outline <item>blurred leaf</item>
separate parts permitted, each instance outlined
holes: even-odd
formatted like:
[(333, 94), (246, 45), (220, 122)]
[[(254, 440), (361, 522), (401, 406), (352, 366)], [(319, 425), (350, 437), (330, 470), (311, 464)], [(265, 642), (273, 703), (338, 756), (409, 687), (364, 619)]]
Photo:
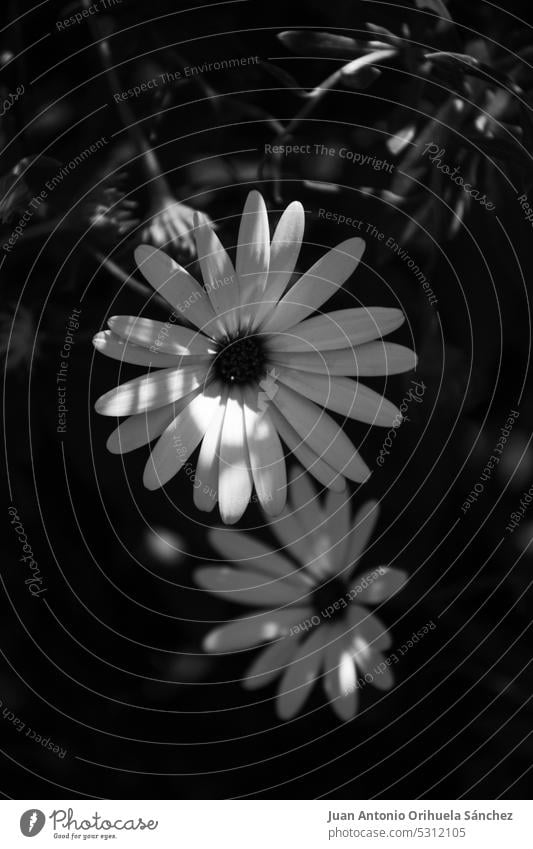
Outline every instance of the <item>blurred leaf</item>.
[(445, 51), (439, 51), (437, 52), (431, 52), (424, 54), (424, 58), (436, 62), (447, 64), (464, 69), (465, 67), (476, 68), (480, 67), (479, 61), (474, 57), (468, 54), (457, 53)]
[(452, 132), (450, 128), (459, 125), (459, 120), (462, 107), (462, 103), (455, 98), (449, 98), (439, 109), (434, 118), (429, 121), (419, 130), (418, 135), (409, 147), (405, 148), (405, 154), (393, 177), (390, 190), (401, 196), (406, 195), (414, 188), (412, 184), (413, 170), (419, 168), (423, 150), (427, 143), (439, 144), (444, 147)]
[(22, 213), (31, 198), (31, 193), (26, 183), (23, 179), (18, 179), (13, 170), (0, 178), (0, 216), (2, 223), (6, 223), (12, 217), (18, 213)]
[(304, 186), (312, 190), (329, 193), (331, 194), (335, 193), (339, 193), (340, 190), (338, 185), (331, 183), (322, 183), (315, 181), (308, 180), (304, 180), (303, 183)]
[(454, 22), (443, 0), (414, 0), (418, 9), (427, 9), (434, 12), (446, 20), (452, 22)]
[(523, 130), (525, 146), (533, 153), (533, 122), (531, 114), (531, 108), (528, 104), (520, 103), (520, 111), (521, 125)]
[(394, 155), (399, 155), (409, 144), (414, 138), (416, 134), (416, 124), (411, 124), (406, 126), (386, 141), (386, 145), (389, 151)]
[(23, 212), (35, 193), (41, 191), (45, 182), (54, 174), (61, 165), (59, 161), (50, 157), (43, 157), (36, 155), (23, 158), (6, 174), (0, 178), (0, 216), (3, 224), (14, 215)]
[(507, 75), (501, 73), (493, 67), (481, 62), (471, 55), (467, 54), (448, 52), (432, 52), (424, 54), (424, 58), (428, 60), (439, 64), (443, 67), (449, 66), (450, 71), (459, 72), (465, 75), (473, 76), (484, 81), (490, 85), (494, 86), (496, 85), (516, 91), (517, 87)]
[(287, 48), (298, 54), (316, 53), (345, 59), (353, 57), (357, 57), (368, 50), (366, 46), (349, 37), (321, 32), (310, 32), (303, 30), (292, 30), (279, 33), (278, 38)]
[(381, 75), (381, 71), (373, 66), (367, 65), (354, 71), (350, 70), (351, 64), (341, 70), (343, 82), (351, 88), (358, 89), (365, 89), (371, 86)]
[(297, 82), (294, 77), (282, 68), (272, 63), (266, 61), (263, 62), (263, 66), (268, 73), (283, 85), (292, 91), (292, 93), (299, 97), (306, 97), (306, 92), (301, 91), (301, 87)]
[(508, 138), (489, 138), (481, 135), (465, 133), (465, 139), (470, 141), (490, 157), (498, 160), (510, 166), (517, 166), (525, 173), (530, 175), (533, 171), (533, 163), (530, 157), (521, 147), (517, 142)]
[(399, 47), (402, 41), (402, 39), (387, 28), (368, 22), (366, 24), (369, 31), (377, 35), (381, 36), (384, 40), (383, 44), (378, 42), (372, 42), (372, 46), (387, 46), (392, 44), (394, 46)]

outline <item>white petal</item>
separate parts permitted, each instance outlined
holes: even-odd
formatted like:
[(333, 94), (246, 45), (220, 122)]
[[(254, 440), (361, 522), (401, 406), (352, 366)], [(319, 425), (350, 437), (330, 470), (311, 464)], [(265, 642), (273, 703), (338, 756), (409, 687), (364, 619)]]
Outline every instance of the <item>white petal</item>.
[(308, 589), (304, 586), (298, 586), (293, 582), (274, 576), (267, 577), (266, 573), (256, 572), (246, 569), (235, 569), (225, 566), (214, 566), (198, 569), (195, 573), (195, 580), (200, 586), (224, 600), (261, 607), (282, 606), (287, 606), (291, 604), (309, 604)]
[(304, 371), (325, 374), (332, 376), (353, 376), (357, 377), (391, 375), (407, 371), (416, 367), (417, 357), (414, 352), (403, 346), (379, 340), (351, 348), (345, 348), (341, 350), (325, 351), (292, 352), (280, 353), (271, 358), (274, 364)]
[(320, 506), (315, 489), (311, 483), (310, 477), (298, 468), (294, 468), (291, 473), (290, 496), (295, 518), (299, 521), (305, 530), (307, 547), (306, 565), (310, 575), (314, 576), (314, 580), (321, 579), (333, 571), (333, 559), (332, 546), (327, 531), (327, 516)]
[(344, 491), (346, 484), (345, 479), (340, 473), (321, 458), (295, 430), (284, 415), (273, 405), (270, 409), (270, 414), (281, 438), (295, 457), (309, 473), (313, 475), (323, 486), (340, 491)]
[(286, 504), (286, 467), (284, 454), (277, 431), (270, 416), (268, 409), (259, 409), (265, 405), (259, 402), (257, 390), (248, 388), (245, 393), (245, 402), (244, 411), (247, 441), (250, 461), (250, 465), (255, 487), (261, 506), (269, 516), (277, 516)]
[(210, 543), (226, 560), (231, 561), (235, 564), (245, 564), (251, 571), (263, 573), (269, 577), (278, 576), (294, 582), (300, 587), (309, 587), (310, 583), (304, 573), (297, 570), (290, 560), (284, 557), (282, 553), (276, 552), (250, 534), (220, 528), (211, 530), (208, 537)]
[(281, 719), (289, 719), (298, 713), (309, 695), (317, 677), (323, 658), (324, 645), (329, 628), (317, 626), (311, 634), (299, 647), (290, 665), (286, 670), (280, 683), (276, 708), (276, 712)]
[(378, 651), (372, 646), (368, 642), (362, 635), (356, 632), (350, 644), (350, 649), (353, 660), (357, 668), (361, 670), (362, 674), (365, 678), (366, 683), (372, 684), (379, 689), (384, 690), (390, 689), (393, 685), (393, 676), (390, 667), (380, 667), (384, 660), (382, 653)]
[(291, 288), (279, 302), (273, 313), (262, 326), (264, 331), (282, 331), (294, 326), (316, 310), (338, 290), (356, 269), (365, 249), (365, 242), (359, 238), (351, 238), (340, 244), (318, 260)]
[(193, 499), (196, 507), (201, 510), (209, 512), (214, 508), (218, 500), (218, 485), (220, 450), (220, 444), (227, 397), (227, 390), (223, 390), (216, 410), (204, 436), (200, 450), (193, 483)]
[(178, 312), (186, 319), (209, 335), (220, 336), (224, 329), (223, 325), (215, 315), (208, 296), (204, 288), (181, 266), (161, 250), (148, 245), (140, 245), (135, 250), (135, 259), (139, 268), (151, 286), (170, 303), (174, 310)]
[(379, 505), (377, 501), (372, 500), (365, 503), (355, 515), (348, 545), (347, 556), (347, 562), (352, 564), (352, 570), (357, 562), (365, 550), (372, 535), (379, 515)]
[(122, 422), (109, 436), (106, 446), (109, 451), (115, 454), (124, 454), (147, 444), (162, 434), (165, 429), (172, 421), (200, 390), (195, 390), (195, 393), (191, 393), (176, 403), (143, 413), (131, 416)]
[(309, 608), (291, 608), (285, 610), (260, 612), (252, 616), (243, 617), (228, 624), (211, 631), (204, 640), (204, 649), (209, 652), (228, 652), (247, 649), (260, 643), (264, 643), (288, 634), (291, 627), (305, 620), (309, 613)]
[(378, 604), (388, 599), (402, 589), (407, 580), (407, 574), (402, 570), (394, 568), (381, 566), (369, 571), (363, 575), (355, 577), (350, 588), (352, 590), (358, 590), (356, 598), (359, 603), (366, 604)]
[(317, 492), (309, 477), (301, 467), (293, 467), (290, 476), (290, 493), (291, 503), (296, 515), (307, 534), (312, 535), (315, 529), (319, 526), (324, 524), (326, 518), (322, 510), (317, 497)]
[(304, 233), (305, 215), (302, 204), (298, 201), (294, 201), (284, 211), (274, 232), (270, 249), (270, 260), (268, 276), (263, 297), (263, 302), (258, 309), (255, 318), (255, 326), (259, 326), (263, 320), (275, 307), (290, 281), (297, 261)]
[(245, 429), (242, 393), (240, 389), (232, 387), (227, 399), (220, 446), (219, 477), (219, 507), (222, 520), (227, 524), (233, 524), (241, 518), (250, 500), (252, 489), (252, 478), (250, 469)]
[(355, 604), (351, 604), (347, 611), (351, 631), (347, 631), (347, 638), (352, 639), (355, 634), (360, 633), (369, 644), (376, 650), (385, 650), (389, 649), (392, 643), (391, 637), (388, 630), (378, 617), (370, 613), (367, 608)]
[(350, 532), (351, 506), (351, 495), (349, 491), (342, 493), (337, 493), (330, 491), (326, 495), (325, 512), (328, 517), (325, 531), (331, 551), (331, 557), (334, 569), (337, 575), (348, 567), (347, 555)]
[(356, 714), (358, 705), (358, 690), (356, 682), (357, 678), (354, 662), (346, 646), (346, 640), (341, 628), (337, 627), (330, 637), (330, 641), (325, 651), (324, 664), (325, 675), (324, 682), (324, 688), (333, 709), (341, 720), (348, 721)]
[(399, 374), (416, 368), (418, 360), (416, 353), (407, 347), (394, 343), (378, 340), (358, 345), (355, 351), (359, 376), (375, 376)]
[(201, 386), (204, 381), (207, 370), (205, 366), (195, 365), (179, 368), (163, 369), (132, 380), (118, 386), (101, 396), (95, 403), (95, 410), (102, 415), (119, 416), (137, 414), (173, 403)]
[(280, 638), (263, 650), (248, 670), (242, 682), (243, 687), (248, 690), (255, 690), (265, 686), (278, 676), (291, 661), (298, 646), (298, 641), (296, 637), (285, 636)]
[(329, 415), (312, 402), (281, 384), (274, 398), (274, 403), (304, 441), (331, 466), (346, 477), (357, 482), (366, 481), (370, 475), (370, 471), (349, 439)]
[(215, 353), (216, 349), (215, 343), (197, 330), (172, 324), (134, 316), (113, 316), (108, 321), (109, 328), (117, 335), (128, 342), (148, 348), (152, 353), (159, 351), (177, 356), (186, 355), (202, 355), (207, 356)]
[(401, 424), (402, 416), (398, 408), (378, 393), (363, 384), (345, 377), (332, 377), (321, 374), (304, 373), (280, 366), (277, 372), (278, 379), (295, 391), (318, 404), (344, 416), (375, 426), (393, 427)]
[(281, 545), (287, 549), (287, 553), (291, 554), (295, 559), (299, 563), (303, 566), (308, 562), (309, 558), (305, 531), (299, 518), (296, 516), (294, 511), (285, 507), (283, 511), (269, 524), (270, 530), (275, 534)]
[[(94, 346), (100, 353), (124, 363), (160, 368), (171, 367), (179, 367), (183, 360), (177, 356), (161, 353), (158, 348), (152, 352), (148, 349), (125, 341), (110, 330), (98, 332), (92, 340)], [(198, 363), (198, 357), (193, 361)]]
[[(393, 308), (370, 307), (338, 310), (313, 317), (282, 333), (273, 333), (268, 342), (268, 347), (274, 357), (280, 352), (311, 352), (342, 349), (360, 345), (392, 332), (404, 323), (405, 317), (401, 310)], [(282, 301), (277, 308), (281, 308)]]
[[(366, 677), (366, 682), (371, 684), (379, 690), (386, 691), (392, 688), (394, 684), (394, 676), (391, 667), (386, 663), (385, 656), (379, 651), (373, 649), (369, 658), (368, 667), (363, 670), (363, 674), (371, 676), (369, 681)], [(358, 663), (357, 657), (355, 662)]]
[(203, 437), (218, 406), (221, 392), (217, 384), (212, 384), (200, 394), (195, 397), (165, 430), (155, 446), (145, 468), (143, 480), (145, 487), (151, 490), (161, 487), (173, 477), (181, 468), (196, 448)]
[(270, 237), (268, 215), (263, 197), (258, 191), (254, 190), (248, 194), (240, 223), (236, 260), (236, 270), (239, 278), (241, 307), (240, 312), (240, 320), (241, 326), (250, 326), (256, 314), (261, 301), (268, 274), (270, 251)]
[(205, 287), (214, 310), (221, 320), (227, 332), (233, 333), (237, 332), (240, 296), (239, 291), (239, 280), (230, 258), (211, 226), (196, 214), (194, 236)]

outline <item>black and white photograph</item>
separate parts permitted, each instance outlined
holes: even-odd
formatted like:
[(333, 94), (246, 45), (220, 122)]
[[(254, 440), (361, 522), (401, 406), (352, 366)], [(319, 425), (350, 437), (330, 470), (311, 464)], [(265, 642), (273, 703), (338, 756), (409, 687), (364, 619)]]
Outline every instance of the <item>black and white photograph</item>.
[[(533, 9), (527, 0), (349, 0), (177, 2), (169, 0), (4, 0), (0, 15), (0, 321), (3, 509), (0, 635), (0, 825), (16, 846), (36, 841), (123, 839), (123, 845), (193, 845), (280, 846), (393, 845), (528, 846), (527, 806), (532, 784), (533, 402), (531, 375), (533, 271)], [(171, 837), (171, 817), (194, 817), (197, 831)], [(254, 831), (227, 832), (236, 810), (255, 819)]]

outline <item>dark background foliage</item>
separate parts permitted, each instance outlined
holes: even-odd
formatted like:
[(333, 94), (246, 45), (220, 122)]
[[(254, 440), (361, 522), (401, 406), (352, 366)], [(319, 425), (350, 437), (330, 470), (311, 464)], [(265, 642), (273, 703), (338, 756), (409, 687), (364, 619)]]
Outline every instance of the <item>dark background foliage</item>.
[[(530, 189), (530, 3), (448, 3), (456, 27), (437, 26), (433, 13), (410, 4), (336, 2), (185, 4), (125, 0), (61, 31), (56, 24), (82, 8), (49, 1), (24, 15), (19, 2), (4, 3), (0, 41), (2, 97), (23, 84), (26, 92), (1, 119), (2, 245), (49, 177), (103, 135), (107, 142), (52, 191), (2, 262), (1, 342), (4, 371), (6, 499), (16, 507), (42, 573), (46, 594), (34, 599), (28, 591), (18, 543), (5, 512), (2, 587), (0, 700), (3, 793), (9, 797), (214, 798), (229, 796), (367, 798), (526, 797), (532, 750), (530, 736), (531, 509), (511, 535), (505, 528), (532, 482), (530, 357), (531, 230), (516, 197)], [(407, 265), (378, 239), (368, 236), (365, 261), (334, 308), (350, 305), (353, 294), (365, 305), (402, 306), (409, 320), (395, 338), (416, 348), (426, 392), (403, 426), (386, 463), (354, 498), (356, 505), (369, 495), (383, 501), (377, 536), (364, 564), (395, 563), (412, 575), (407, 589), (380, 611), (399, 647), (430, 620), (438, 625), (395, 666), (396, 688), (384, 695), (367, 686), (355, 721), (340, 725), (317, 687), (303, 715), (289, 724), (278, 723), (273, 708), (274, 686), (250, 696), (238, 686), (249, 656), (205, 657), (200, 642), (213, 623), (241, 612), (194, 589), (193, 568), (213, 558), (206, 534), (206, 517), (193, 509), (191, 481), (180, 474), (163, 491), (147, 492), (141, 482), (147, 449), (119, 458), (104, 449), (112, 423), (92, 411), (95, 398), (139, 370), (96, 356), (89, 341), (111, 314), (143, 314), (164, 320), (164, 312), (148, 291), (124, 281), (134, 271), (133, 248), (160, 227), (177, 259), (194, 262), (186, 236), (191, 206), (211, 216), (225, 245), (234, 246), (243, 202), (251, 186), (263, 190), (273, 219), (296, 197), (308, 213), (303, 267), (354, 231), (322, 216), (321, 208), (360, 219), (397, 240), (429, 278), (437, 303), (432, 305)], [(500, 88), (493, 83), (399, 52), (368, 88), (348, 76), (293, 131), (289, 141), (366, 152), (395, 163), (394, 176), (332, 156), (288, 157), (277, 167), (264, 151), (306, 103), (304, 95), (353, 57), (329, 55), (304, 36), (298, 45), (277, 38), (284, 30), (324, 30), (364, 41), (368, 20), (431, 50), (484, 56), (487, 66), (519, 83), (526, 108), (520, 112), (513, 94), (494, 107)], [(438, 136), (447, 158), (497, 205), (494, 213), (471, 201), (418, 152), (416, 162), (392, 153), (386, 143), (409, 124), (420, 144)], [(144, 93), (119, 110), (112, 94), (191, 66), (251, 55), (261, 60), (235, 70), (211, 69)], [(57, 376), (69, 315), (82, 309), (68, 368), (66, 433), (57, 433)], [(463, 512), (462, 505), (482, 473), (512, 409), (520, 412), (499, 463), (476, 502)], [(350, 422), (347, 428), (371, 466), (383, 443), (384, 432)], [(9, 712), (68, 751), (62, 759), (16, 730)], [(449, 118), (445, 133), (436, 118), (455, 93), (473, 103), (469, 114)], [(386, 395), (400, 404), (412, 375), (387, 380)], [(157, 215), (163, 194), (180, 203), (170, 224)], [(475, 127), (490, 106), (497, 123), (494, 132)], [(257, 507), (252, 505), (239, 527), (263, 525)], [(159, 177), (149, 150), (153, 147), (165, 184)]]

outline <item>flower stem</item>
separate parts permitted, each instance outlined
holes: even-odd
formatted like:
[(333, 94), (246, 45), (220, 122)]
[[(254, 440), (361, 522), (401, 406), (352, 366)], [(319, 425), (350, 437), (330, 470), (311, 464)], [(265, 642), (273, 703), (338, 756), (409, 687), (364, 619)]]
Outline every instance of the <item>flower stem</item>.
[(100, 265), (105, 267), (113, 276), (143, 296), (144, 298), (149, 297), (164, 305), (168, 311), (169, 304), (157, 291), (153, 290), (145, 284), (128, 274), (114, 262), (98, 250), (90, 246), (86, 246), (86, 249), (89, 253)]
[[(172, 192), (166, 178), (163, 174), (157, 157), (145, 137), (129, 104), (118, 99), (116, 104), (121, 122), (132, 138), (139, 152), (142, 156), (142, 163), (144, 171), (149, 180), (154, 193), (161, 198), (171, 196)], [(104, 32), (102, 25), (94, 16), (89, 16), (88, 21), (106, 76), (111, 94), (121, 91), (121, 83), (113, 61), (109, 38)], [(82, 0), (83, 7), (88, 8), (91, 4), (91, 0)]]
[[(393, 57), (398, 52), (394, 49), (381, 49), (362, 56), (344, 65), (327, 78), (308, 95), (308, 99), (302, 108), (284, 129), (275, 138), (275, 145), (281, 144), (318, 105), (325, 97), (330, 90), (334, 88), (347, 73), (354, 74), (365, 67), (369, 66)], [(274, 191), (276, 202), (281, 203), (282, 199), (280, 190), (281, 178), (281, 168), (282, 154), (272, 154), (272, 167), (274, 179)]]

